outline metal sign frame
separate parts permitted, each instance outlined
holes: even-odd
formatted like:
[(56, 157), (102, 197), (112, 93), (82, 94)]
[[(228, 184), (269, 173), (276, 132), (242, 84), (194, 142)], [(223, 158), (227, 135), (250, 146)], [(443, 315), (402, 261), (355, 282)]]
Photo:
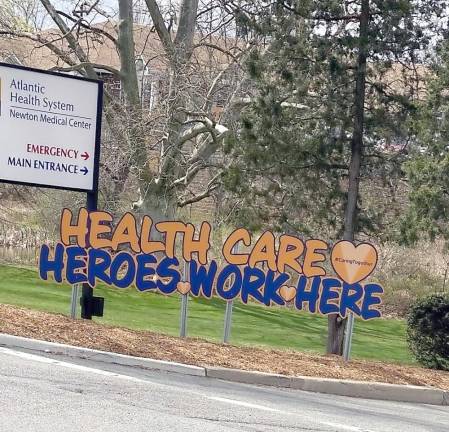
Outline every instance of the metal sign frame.
[[(92, 189), (84, 189), (53, 185), (40, 184), (29, 182), (23, 182), (15, 180), (8, 180), (0, 178), (0, 183), (13, 184), (35, 187), (78, 192), (87, 194), (86, 206), (89, 211), (97, 211), (98, 201), (99, 170), (102, 123), (103, 101), (103, 91), (104, 81), (77, 76), (18, 65), (13, 65), (0, 62), (0, 67), (4, 67), (32, 72), (75, 80), (94, 83), (98, 86), (97, 106), (96, 112), (97, 116), (96, 120), (95, 141)], [(82, 284), (82, 296), (80, 300), (81, 308), (81, 317), (85, 319), (92, 319), (92, 316), (102, 316), (104, 300), (103, 298), (93, 296), (93, 288), (86, 284)], [(76, 308), (74, 293), (72, 293), (72, 310)]]
[(94, 162), (93, 177), (92, 189), (85, 189), (75, 188), (53, 185), (48, 185), (36, 183), (11, 180), (7, 180), (0, 177), (0, 183), (13, 184), (35, 187), (42, 187), (51, 189), (75, 191), (76, 192), (82, 192), (95, 195), (98, 193), (99, 175), (100, 151), (102, 120), (103, 98), (103, 81), (99, 80), (50, 71), (18, 65), (14, 65), (0, 62), (0, 67), (4, 67), (49, 75), (81, 81), (94, 83), (98, 85), (97, 109), (97, 113), (95, 137)]

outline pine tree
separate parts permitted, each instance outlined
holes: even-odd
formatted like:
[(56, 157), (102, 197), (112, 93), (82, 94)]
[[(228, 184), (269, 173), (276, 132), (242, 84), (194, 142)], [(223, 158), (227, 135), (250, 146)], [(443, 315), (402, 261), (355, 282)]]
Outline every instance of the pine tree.
[[(226, 178), (226, 186), (241, 197), (243, 204), (238, 216), (254, 229), (269, 228), (304, 235), (317, 235), (356, 241), (367, 235), (376, 235), (383, 211), (378, 200), (372, 199), (370, 188), (377, 183), (397, 177), (404, 152), (402, 148), (410, 133), (408, 124), (418, 92), (419, 75), (415, 66), (418, 56), (429, 42), (430, 31), (423, 31), (423, 23), (431, 23), (430, 15), (442, 13), (440, 1), (372, 0), (344, 1), (291, 1), (282, 1), (257, 9), (258, 2), (239, 10), (241, 21), (259, 33), (262, 46), (254, 49), (247, 63), (247, 68), (255, 87), (250, 100), (243, 102), (241, 128), (228, 149), (234, 161), (229, 168)], [(330, 316), (327, 351), (336, 354), (342, 354), (345, 321), (337, 316)]]
[(431, 68), (428, 75), (427, 88), (427, 97), (420, 106), (417, 115), (415, 143), (409, 159), (405, 165), (409, 187), (409, 208), (402, 220), (401, 229), (401, 240), (407, 243), (413, 243), (421, 237), (426, 236), (432, 240), (440, 236), (447, 240), (449, 239), (449, 91), (449, 45), (448, 41), (443, 41), (438, 48)]

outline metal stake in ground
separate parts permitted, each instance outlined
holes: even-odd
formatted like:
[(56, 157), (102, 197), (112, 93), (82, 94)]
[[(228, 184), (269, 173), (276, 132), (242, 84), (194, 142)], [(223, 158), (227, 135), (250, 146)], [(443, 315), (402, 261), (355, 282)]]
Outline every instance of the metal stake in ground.
[(72, 286), (72, 291), (71, 302), (70, 315), (72, 319), (75, 319), (76, 317), (76, 313), (78, 301), (79, 293), (79, 286), (80, 285), (76, 284)]
[(350, 359), (352, 344), (352, 340), (354, 328), (354, 314), (350, 313), (346, 327), (344, 341), (343, 356), (345, 361), (349, 361)]
[[(180, 337), (186, 337), (187, 335), (187, 327), (188, 305), (188, 297), (189, 297), (188, 293), (186, 294), (182, 294), (181, 297), (180, 323)], [(188, 281), (189, 279), (188, 262), (184, 261), (183, 271), (183, 275), (184, 281)]]
[[(224, 323), (223, 342), (228, 343), (230, 338), (231, 332), (232, 323), (233, 305), (233, 300), (229, 300), (226, 304), (225, 316)], [(239, 249), (239, 247), (237, 243), (233, 248), (233, 254), (237, 254)], [(231, 280), (229, 284), (231, 285), (235, 281)]]
[(233, 300), (229, 300), (226, 304), (225, 316), (224, 325), (223, 341), (224, 343), (228, 343), (230, 338), (232, 322), (233, 304)]

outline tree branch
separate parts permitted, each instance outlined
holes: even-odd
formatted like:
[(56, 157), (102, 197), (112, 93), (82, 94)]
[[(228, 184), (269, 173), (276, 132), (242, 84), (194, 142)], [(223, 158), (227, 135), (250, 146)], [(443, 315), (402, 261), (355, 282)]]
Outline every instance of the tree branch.
[(158, 35), (165, 50), (168, 54), (173, 53), (174, 49), (173, 42), (170, 34), (166, 26), (158, 5), (155, 0), (145, 0), (146, 4), (155, 28)]
[(188, 51), (192, 47), (198, 10), (198, 0), (183, 0), (181, 6), (179, 23), (177, 32), (174, 43), (175, 47), (182, 47)]
[(178, 200), (178, 206), (181, 208), (186, 206), (200, 201), (204, 199), (205, 198), (210, 197), (213, 191), (218, 188), (220, 184), (215, 182), (222, 176), (222, 173), (218, 173), (218, 174), (214, 176), (208, 184), (205, 190), (201, 193), (194, 196), (190, 198), (187, 198), (183, 200)]
[(102, 64), (92, 63), (89, 62), (88, 64), (84, 63), (80, 63), (72, 66), (66, 67), (62, 67), (56, 66), (51, 68), (50, 70), (63, 72), (78, 71), (85, 69), (85, 67), (89, 65), (96, 69), (102, 69), (107, 71), (114, 75), (116, 77), (120, 79), (123, 77), (123, 74), (118, 70), (110, 66)]
[(99, 79), (93, 67), (90, 65), (88, 57), (77, 40), (76, 39), (69, 28), (59, 15), (54, 7), (49, 0), (40, 0), (42, 4), (49, 14), (52, 19), (66, 39), (70, 47), (81, 62), (86, 64), (85, 71), (88, 77), (94, 79)]
[(62, 11), (58, 10), (56, 12), (60, 15), (79, 25), (81, 27), (102, 35), (106, 37), (110, 40), (115, 44), (117, 44), (117, 39), (103, 29), (99, 27), (96, 27), (89, 25), (86, 24), (81, 21), (77, 20), (68, 14)]
[(72, 66), (75, 65), (75, 61), (66, 53), (58, 47), (53, 43), (45, 39), (39, 34), (34, 34), (27, 32), (21, 32), (9, 30), (5, 31), (0, 31), (0, 35), (7, 35), (19, 38), (23, 38), (31, 40), (38, 43), (43, 47), (44, 46), (51, 50), (54, 54), (68, 65)]

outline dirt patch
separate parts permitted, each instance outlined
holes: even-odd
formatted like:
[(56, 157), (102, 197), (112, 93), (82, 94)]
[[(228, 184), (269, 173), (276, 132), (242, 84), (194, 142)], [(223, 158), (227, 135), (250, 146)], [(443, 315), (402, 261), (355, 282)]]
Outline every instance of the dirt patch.
[(14, 335), (79, 346), (142, 357), (179, 362), (201, 366), (208, 365), (276, 373), (294, 376), (306, 376), (360, 380), (436, 387), (449, 390), (449, 372), (438, 371), (374, 361), (355, 360), (345, 364), (339, 357), (308, 354), (294, 351), (274, 350), (251, 347), (240, 347), (215, 343), (193, 338), (182, 339), (146, 331), (138, 331), (78, 320), (74, 321), (62, 315), (51, 314), (4, 305), (0, 305), (0, 332)]

